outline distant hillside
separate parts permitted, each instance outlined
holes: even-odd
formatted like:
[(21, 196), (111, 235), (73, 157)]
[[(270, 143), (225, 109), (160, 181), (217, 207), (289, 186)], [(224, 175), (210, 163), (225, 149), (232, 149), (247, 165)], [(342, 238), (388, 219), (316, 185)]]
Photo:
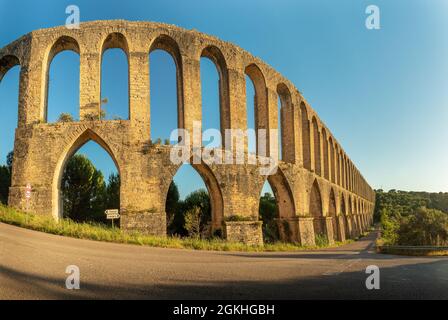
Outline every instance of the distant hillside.
[(379, 190), (375, 190), (376, 194), (375, 217), (377, 222), (379, 219), (381, 210), (386, 207), (392, 207), (396, 213), (405, 216), (413, 212), (419, 207), (425, 207), (429, 209), (436, 209), (444, 212), (448, 214), (448, 192), (431, 193), (427, 192), (403, 191), (393, 189), (387, 192), (380, 189)]
[(376, 201), (374, 217), (376, 222), (381, 222), (382, 228), (382, 237), (385, 242), (389, 244), (412, 245), (448, 245), (448, 193), (411, 192), (396, 190), (391, 190), (387, 193), (382, 190), (376, 190)]

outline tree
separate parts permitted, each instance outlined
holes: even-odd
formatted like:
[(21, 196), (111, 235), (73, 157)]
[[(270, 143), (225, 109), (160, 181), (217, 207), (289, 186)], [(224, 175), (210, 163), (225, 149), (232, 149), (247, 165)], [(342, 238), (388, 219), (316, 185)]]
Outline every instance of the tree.
[(260, 199), (259, 213), (260, 217), (263, 222), (262, 228), (264, 240), (267, 242), (273, 242), (279, 239), (278, 227), (276, 222), (274, 219), (276, 218), (278, 209), (276, 199), (269, 193), (265, 193)]
[(198, 238), (200, 236), (201, 232), (201, 226), (202, 214), (201, 209), (199, 206), (195, 206), (186, 211), (185, 216), (185, 229), (187, 230), (190, 237)]
[(413, 214), (403, 219), (397, 233), (397, 243), (400, 245), (410, 245), (417, 246), (428, 245), (435, 246), (448, 244), (448, 215), (438, 210), (421, 207), (416, 210)]
[(6, 161), (6, 165), (1, 165), (0, 168), (0, 202), (6, 205), (8, 201), (9, 189), (11, 185), (12, 166), (13, 160), (13, 153), (12, 151), (8, 153)]
[(57, 122), (72, 122), (74, 121), (73, 116), (69, 113), (61, 113), (58, 118)]
[(68, 217), (76, 221), (82, 222), (87, 221), (104, 221), (104, 210), (106, 185), (102, 173), (95, 168), (89, 159), (82, 155), (74, 155), (68, 162), (63, 174), (61, 190), (62, 189), (63, 198), (64, 216)]
[[(179, 202), (180, 195), (179, 194), (178, 188), (175, 182), (173, 180), (169, 186), (166, 203), (167, 223), (167, 229), (169, 234), (175, 234), (177, 230), (179, 230), (182, 226), (181, 224), (177, 225), (174, 223), (177, 210), (178, 210)], [(179, 219), (176, 221), (179, 222)]]
[(106, 191), (106, 209), (119, 209), (120, 207), (120, 176), (117, 174), (113, 173), (109, 176)]
[(12, 171), (13, 162), (14, 152), (12, 151), (10, 151), (7, 156), (7, 160), (6, 162), (8, 167), (11, 173)]

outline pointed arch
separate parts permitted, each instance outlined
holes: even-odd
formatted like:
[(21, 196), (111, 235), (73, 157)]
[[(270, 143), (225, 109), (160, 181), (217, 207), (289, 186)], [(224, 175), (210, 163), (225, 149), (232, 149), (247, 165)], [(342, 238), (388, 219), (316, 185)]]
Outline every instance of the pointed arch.
[(59, 158), (54, 169), (52, 191), (52, 214), (55, 219), (58, 220), (63, 216), (62, 200), (60, 188), (64, 170), (69, 159), (85, 144), (90, 141), (94, 141), (104, 149), (109, 155), (113, 161), (117, 169), (119, 175), (121, 176), (120, 166), (112, 150), (109, 146), (97, 133), (90, 129), (87, 129), (80, 134), (77, 138), (66, 146)]
[(349, 219), (347, 209), (346, 201), (346, 197), (343, 192), (342, 194), (341, 192), (341, 202), (340, 200), (341, 206), (341, 212), (343, 220), (345, 233), (346, 239), (350, 238), (350, 233), (348, 219)]
[(290, 185), (286, 177), (279, 167), (274, 175), (269, 175), (267, 179), (271, 187), (277, 202), (277, 206), (278, 210), (277, 216), (280, 218), (291, 218), (295, 216), (295, 207), (293, 195)]
[[(213, 233), (216, 231), (221, 229), (224, 219), (224, 202), (222, 193), (221, 188), (215, 175), (209, 166), (205, 162), (201, 161), (201, 163), (194, 163), (194, 161), (189, 161), (192, 167), (199, 175), (202, 179), (205, 185), (208, 192), (210, 198), (211, 212), (211, 232)], [(164, 191), (165, 198), (163, 199), (163, 203), (166, 203), (167, 198), (168, 192), (169, 183)], [(176, 174), (179, 170), (181, 166), (179, 166), (176, 171), (173, 175), (170, 182), (171, 182)]]
[(42, 70), (43, 74), (42, 94), (41, 117), (46, 123), (47, 121), (48, 107), (49, 81), (50, 70), (51, 64), (55, 56), (64, 51), (71, 51), (79, 55), (80, 55), (80, 47), (78, 41), (72, 37), (68, 36), (61, 36), (52, 44), (45, 57), (44, 57)]
[(329, 200), (328, 215), (332, 218), (332, 222), (334, 239), (337, 240), (341, 240), (339, 234), (339, 229), (337, 212), (336, 199), (335, 193), (333, 188), (331, 188), (330, 191)]
[(309, 207), (309, 211), (310, 215), (314, 218), (313, 221), (315, 235), (321, 235), (326, 233), (324, 222), (322, 218), (324, 217), (323, 210), (322, 198), (319, 184), (316, 178), (312, 185), (310, 194)]

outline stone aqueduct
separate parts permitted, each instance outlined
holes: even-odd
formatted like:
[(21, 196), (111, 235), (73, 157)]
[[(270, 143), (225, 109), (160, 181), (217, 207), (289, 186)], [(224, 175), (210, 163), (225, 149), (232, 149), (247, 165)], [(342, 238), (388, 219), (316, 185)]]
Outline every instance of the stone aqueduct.
[[(18, 122), (15, 137), (12, 183), (9, 196), (9, 204), (20, 209), (53, 216), (57, 219), (62, 215), (60, 189), (60, 182), (65, 163), (81, 146), (90, 140), (97, 142), (109, 153), (118, 168), (121, 179), (120, 195), (121, 227), (126, 230), (136, 230), (158, 235), (166, 235), (165, 203), (169, 186), (179, 166), (170, 161), (170, 146), (155, 145), (150, 142), (150, 117), (149, 53), (156, 49), (165, 50), (174, 58), (177, 72), (178, 127), (192, 130), (193, 121), (201, 121), (201, 98), (200, 59), (205, 56), (214, 62), (220, 76), (220, 120), (222, 133), (226, 128), (247, 129), (245, 80), (247, 75), (252, 80), (255, 90), (255, 121), (257, 129), (276, 129), (280, 116), (282, 129), (282, 157), (276, 174), (267, 177), (259, 174), (257, 165), (242, 164), (224, 165), (199, 163), (193, 165), (204, 180), (211, 198), (213, 230), (221, 229), (223, 236), (230, 240), (261, 244), (262, 240), (258, 211), (260, 194), (265, 180), (269, 181), (278, 203), (278, 225), (282, 239), (309, 245), (315, 242), (315, 234), (324, 233), (332, 241), (356, 236), (371, 224), (375, 194), (343, 150), (341, 146), (293, 84), (269, 66), (239, 47), (193, 30), (187, 30), (164, 24), (145, 22), (118, 21), (82, 22), (80, 29), (69, 29), (62, 27), (33, 31), (0, 50), (0, 81), (10, 68), (20, 64)], [(46, 123), (49, 66), (54, 56), (64, 50), (73, 50), (80, 55), (80, 121), (65, 123)], [(129, 120), (97, 120), (100, 110), (101, 61), (103, 52), (110, 48), (122, 48), (127, 55), (129, 71)], [(32, 184), (32, 196), (28, 204), (25, 195), (26, 184)], [(281, 111), (278, 115), (278, 96), (281, 102)], [(268, 138), (267, 149), (272, 144)]]

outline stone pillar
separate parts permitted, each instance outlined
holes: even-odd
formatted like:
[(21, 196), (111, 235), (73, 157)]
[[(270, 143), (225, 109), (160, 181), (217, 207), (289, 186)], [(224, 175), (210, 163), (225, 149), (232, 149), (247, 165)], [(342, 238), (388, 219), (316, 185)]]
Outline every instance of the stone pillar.
[(280, 143), (278, 138), (278, 134), (274, 134), (271, 130), (278, 130), (278, 118), (280, 115), (278, 112), (278, 97), (277, 92), (270, 88), (266, 88), (267, 94), (267, 104), (268, 108), (267, 113), (268, 111), (267, 118), (268, 116), (267, 123), (268, 127), (267, 138), (267, 142), (266, 155), (268, 156), (272, 155), (273, 158), (278, 160), (280, 158), (279, 153), (280, 147)]
[[(222, 124), (225, 127), (222, 129), (235, 129), (246, 130), (247, 126), (246, 99), (246, 85), (245, 74), (241, 71), (229, 68), (228, 70), (229, 86), (229, 106), (230, 110), (227, 114), (227, 118), (220, 118), (224, 120)], [(222, 143), (226, 150), (233, 150), (236, 141), (229, 140)], [(244, 148), (245, 153), (248, 147), (248, 142), (246, 137), (242, 142)]]
[[(334, 243), (333, 222), (333, 218), (331, 217), (315, 217), (314, 220), (315, 235), (320, 234), (324, 235), (327, 237), (329, 244), (333, 244)], [(318, 229), (318, 231), (315, 230)]]
[[(182, 56), (182, 76), (180, 88), (184, 91), (181, 93), (182, 97), (181, 111), (179, 109), (180, 127), (185, 129), (189, 132), (191, 144), (202, 145), (202, 118), (201, 101), (200, 60), (187, 56)], [(193, 125), (196, 120), (198, 124), (196, 135), (193, 135)]]
[(139, 132), (139, 139), (146, 141), (150, 139), (150, 127), (149, 86), (150, 88), (149, 79), (149, 56), (148, 52), (129, 52), (129, 108), (130, 106), (129, 114), (129, 118), (134, 126), (142, 128)]
[(339, 225), (338, 232), (339, 230), (338, 240), (343, 242), (344, 241), (346, 240), (346, 233), (345, 228), (344, 217), (341, 213), (338, 217), (337, 215), (338, 223), (338, 227)]
[(315, 245), (315, 237), (313, 223), (313, 218), (309, 217), (295, 217), (291, 218), (276, 219), (278, 225), (280, 237), (281, 241), (286, 242), (293, 242), (298, 243), (303, 246), (311, 246)]
[(250, 245), (260, 246), (263, 245), (262, 226), (262, 221), (224, 221), (224, 236), (228, 242), (241, 242)]
[(351, 217), (347, 215), (346, 218), (347, 223), (346, 238), (349, 237), (347, 238), (352, 238), (354, 237), (353, 232), (353, 226)]
[(101, 88), (101, 56), (99, 52), (86, 52), (82, 53), (81, 52), (80, 61), (80, 121), (93, 119), (98, 120), (99, 118), (100, 106), (101, 98), (100, 94)]

